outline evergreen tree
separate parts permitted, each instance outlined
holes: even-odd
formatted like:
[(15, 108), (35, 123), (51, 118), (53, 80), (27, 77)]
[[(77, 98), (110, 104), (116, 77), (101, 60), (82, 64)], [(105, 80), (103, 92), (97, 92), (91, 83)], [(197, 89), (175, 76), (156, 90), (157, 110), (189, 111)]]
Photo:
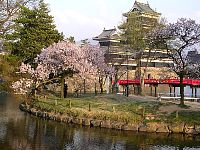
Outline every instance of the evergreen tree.
[(128, 16), (128, 17), (127, 21), (122, 23), (119, 27), (121, 31), (122, 35), (121, 33), (122, 39), (122, 43), (126, 43), (124, 44), (130, 48), (133, 53), (140, 51), (146, 48), (147, 47), (146, 38), (145, 38), (147, 34), (157, 26), (161, 25), (160, 24), (158, 20), (159, 19), (145, 18), (144, 18), (140, 16), (136, 13), (130, 13)]
[[(142, 95), (143, 95), (144, 87), (144, 79), (146, 71), (146, 69), (148, 66), (150, 58), (154, 58), (154, 53), (151, 53), (151, 49), (148, 48), (147, 38), (146, 37), (150, 31), (151, 31), (156, 27), (161, 25), (159, 21), (160, 14), (152, 10), (149, 6), (150, 5), (139, 3), (140, 2), (135, 2), (133, 9), (127, 13), (123, 14), (127, 19), (118, 27), (121, 29), (122, 37), (122, 46), (130, 52), (128, 53), (132, 53), (132, 56), (135, 60), (137, 65), (135, 73), (135, 78), (139, 79), (140, 80), (140, 84), (138, 87), (138, 93)], [(146, 59), (146, 62), (145, 62), (142, 67), (142, 59)], [(145, 52), (149, 52), (146, 55)], [(147, 12), (150, 11), (151, 13)]]
[(32, 10), (26, 7), (22, 6), (21, 7), (21, 11), (19, 16), (15, 21), (15, 22), (17, 26), (16, 31), (7, 37), (11, 41), (7, 44), (7, 48), (11, 51), (11, 54), (19, 56), (19, 58), (26, 62), (32, 62), (35, 57), (40, 53), (42, 48), (45, 48), (49, 46), (54, 43), (56, 43), (61, 40), (63, 40), (63, 35), (58, 32), (55, 28), (57, 27), (54, 25), (53, 18), (49, 13), (50, 12), (47, 5), (41, 0), (39, 3), (38, 7), (36, 7)]

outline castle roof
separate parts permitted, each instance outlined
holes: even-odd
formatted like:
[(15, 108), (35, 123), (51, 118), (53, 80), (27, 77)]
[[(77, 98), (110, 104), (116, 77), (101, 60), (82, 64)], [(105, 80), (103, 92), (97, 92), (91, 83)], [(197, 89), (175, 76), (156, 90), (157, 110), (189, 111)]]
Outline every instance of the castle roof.
[(148, 3), (147, 4), (138, 2), (139, 1), (135, 1), (135, 2), (132, 8), (129, 12), (124, 14), (125, 16), (130, 13), (133, 12), (138, 12), (151, 14), (155, 15), (159, 15), (161, 14), (157, 12), (152, 9)]
[(104, 29), (102, 33), (99, 35), (93, 38), (93, 40), (98, 40), (96, 41), (103, 40), (107, 40), (118, 39), (119, 38), (119, 34), (118, 36), (116, 28), (112, 28), (114, 29), (107, 29), (109, 30)]

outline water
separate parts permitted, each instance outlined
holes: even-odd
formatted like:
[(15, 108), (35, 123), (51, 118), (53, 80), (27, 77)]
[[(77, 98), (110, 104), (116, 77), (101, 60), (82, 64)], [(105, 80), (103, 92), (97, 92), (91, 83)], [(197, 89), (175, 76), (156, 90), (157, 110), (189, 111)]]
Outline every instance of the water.
[[(157, 89), (157, 94), (161, 94), (162, 96), (162, 94), (166, 96), (170, 96), (170, 87), (167, 85), (163, 84), (162, 86), (162, 84), (158, 86)], [(185, 96), (188, 97), (195, 97), (195, 88), (193, 88), (193, 95), (192, 92), (192, 88), (189, 86), (185, 86), (184, 91)], [(147, 83), (145, 86), (145, 92), (147, 95), (151, 95), (151, 88)], [(180, 96), (180, 87), (175, 87), (175, 96)], [(196, 97), (200, 98), (200, 87), (199, 87), (197, 88), (196, 89)], [(171, 96), (174, 96), (174, 87), (172, 87), (171, 90)], [(155, 87), (152, 87), (152, 95), (155, 95)]]
[(14, 99), (10, 98), (4, 98), (0, 97), (0, 150), (200, 150), (200, 136), (191, 136), (179, 134), (170, 134), (142, 133), (138, 133), (127, 131), (122, 131), (106, 129), (84, 127), (75, 125), (70, 125), (39, 119), (26, 113), (22, 112), (18, 109), (18, 105), (20, 102)]

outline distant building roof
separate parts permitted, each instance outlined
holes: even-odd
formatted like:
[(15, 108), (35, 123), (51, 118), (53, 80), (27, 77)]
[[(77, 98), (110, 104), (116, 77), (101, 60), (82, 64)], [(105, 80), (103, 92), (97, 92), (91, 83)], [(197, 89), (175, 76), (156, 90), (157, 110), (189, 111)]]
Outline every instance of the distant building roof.
[(99, 35), (93, 38), (93, 40), (101, 41), (102, 40), (115, 40), (120, 39), (119, 34), (118, 36), (117, 29), (115, 28), (113, 29), (107, 29), (109, 30), (104, 29), (102, 33)]
[(197, 50), (193, 50), (195, 51), (189, 51), (187, 55), (187, 58), (190, 64), (200, 63), (200, 53), (199, 55)]
[(157, 12), (152, 9), (148, 3), (147, 4), (138, 2), (139, 1), (135, 1), (135, 2), (132, 8), (129, 12), (124, 14), (125, 16), (130, 13), (133, 12), (141, 12), (150, 14), (159, 15), (161, 14)]

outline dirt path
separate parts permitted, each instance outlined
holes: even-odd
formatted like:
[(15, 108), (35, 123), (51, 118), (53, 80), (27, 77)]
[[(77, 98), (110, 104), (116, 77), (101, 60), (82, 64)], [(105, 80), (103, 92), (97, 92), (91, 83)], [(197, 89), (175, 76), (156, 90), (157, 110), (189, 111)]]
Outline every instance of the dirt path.
[(131, 95), (130, 97), (137, 101), (151, 101), (160, 102), (166, 105), (160, 107), (159, 110), (160, 112), (165, 113), (171, 113), (177, 111), (185, 110), (190, 111), (200, 111), (200, 102), (195, 102), (185, 101), (185, 105), (189, 106), (187, 107), (189, 108), (182, 108), (177, 105), (181, 102), (174, 100), (167, 100), (157, 101), (159, 100), (155, 97), (147, 96), (141, 96)]
[(182, 108), (178, 106), (179, 102), (180, 101), (163, 101), (165, 100), (161, 101), (162, 103), (166, 104), (165, 106), (161, 106), (159, 110), (162, 112), (173, 113), (171, 112), (184, 110), (193, 111), (200, 111), (200, 104), (199, 102), (195, 102), (185, 101), (185, 105), (189, 106), (187, 107), (189, 108)]

